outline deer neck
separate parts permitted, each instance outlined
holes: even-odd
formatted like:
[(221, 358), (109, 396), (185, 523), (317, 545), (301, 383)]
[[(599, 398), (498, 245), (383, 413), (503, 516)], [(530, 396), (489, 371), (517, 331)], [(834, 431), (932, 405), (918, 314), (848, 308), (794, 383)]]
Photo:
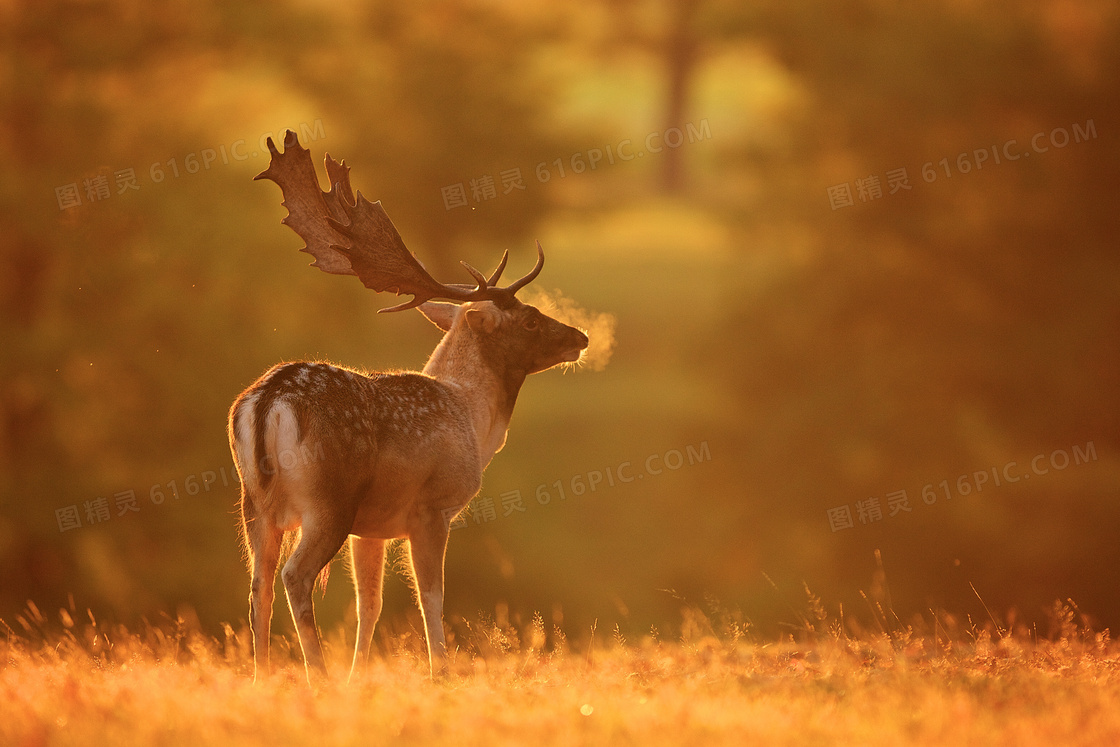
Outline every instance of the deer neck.
[(480, 462), (484, 467), (504, 445), (508, 428), (517, 396), (527, 374), (512, 371), (483, 350), (474, 332), (465, 324), (458, 324), (446, 334), (429, 359), (422, 372), (459, 390), (468, 406), (479, 450)]

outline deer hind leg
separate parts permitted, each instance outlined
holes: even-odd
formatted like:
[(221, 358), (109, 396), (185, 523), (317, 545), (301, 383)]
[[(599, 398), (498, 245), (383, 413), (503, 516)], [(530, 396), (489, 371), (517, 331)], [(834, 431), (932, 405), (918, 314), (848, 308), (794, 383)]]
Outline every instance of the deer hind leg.
[(300, 542), (284, 566), (281, 575), (304, 657), (306, 673), (310, 684), (315, 676), (326, 680), (327, 674), (320, 640), (315, 620), (312, 593), (316, 577), (340, 549), (349, 531), (349, 524), (334, 523), (326, 526), (306, 521), (302, 526)]
[(270, 673), (270, 627), (273, 608), (275, 578), (283, 536), (283, 532), (270, 523), (267, 517), (258, 512), (248, 491), (243, 489), (242, 502), (243, 529), (249, 556), (251, 578), (249, 622), (253, 638), (254, 670), (254, 680), (258, 681)]
[(364, 666), (368, 659), (373, 633), (382, 608), (382, 588), (386, 549), (386, 541), (382, 539), (371, 539), (350, 536), (350, 546), (352, 573), (355, 587), (358, 611), (358, 627), (353, 662), (349, 678), (352, 682), (356, 675)]
[(446, 676), (448, 672), (447, 653), (443, 625), (444, 575), (444, 561), (449, 529), (448, 523), (435, 511), (422, 517), (416, 530), (410, 534), (409, 549), (419, 603), (426, 630), (429, 658), (430, 672), (433, 678)]

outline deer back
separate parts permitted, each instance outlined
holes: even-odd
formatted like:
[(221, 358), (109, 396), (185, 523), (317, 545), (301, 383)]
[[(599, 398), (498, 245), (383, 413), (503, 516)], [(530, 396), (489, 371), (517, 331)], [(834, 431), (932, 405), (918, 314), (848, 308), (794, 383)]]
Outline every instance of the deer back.
[(439, 508), (465, 505), (480, 486), (482, 466), (469, 407), (457, 389), (422, 373), (405, 372), (369, 374), (323, 363), (300, 362), (276, 365), (243, 393), (233, 405), (230, 425), (243, 480), (262, 498), (279, 526), (293, 526), (314, 501), (324, 505), (324, 510), (348, 512), (356, 523), (400, 523), (417, 502), (427, 501)]

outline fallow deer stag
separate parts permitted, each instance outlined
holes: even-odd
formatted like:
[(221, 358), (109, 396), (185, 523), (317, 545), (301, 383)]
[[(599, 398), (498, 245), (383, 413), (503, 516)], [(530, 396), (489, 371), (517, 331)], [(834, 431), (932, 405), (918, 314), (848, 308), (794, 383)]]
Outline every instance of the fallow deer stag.
[(301, 147), (294, 132), (287, 131), (282, 154), (269, 138), (270, 164), (256, 179), (270, 179), (280, 186), (289, 215), (282, 220), (304, 240), (317, 268), (332, 274), (355, 275), (371, 290), (413, 295), (412, 299), (382, 312), (417, 308), (445, 333), (421, 372), (366, 373), (322, 363), (300, 362), (276, 365), (238, 396), (229, 413), (229, 438), (242, 485), (241, 510), (251, 575), (250, 612), (256, 678), (267, 672), (274, 582), (285, 533), (300, 530), (298, 543), (283, 567), (282, 578), (302, 649), (309, 682), (327, 675), (314, 615), (312, 593), (316, 578), (349, 538), (359, 624), (350, 678), (368, 658), (373, 631), (381, 609), (386, 541), (407, 538), (419, 604), (425, 624), (431, 675), (447, 673), (447, 655), (443, 627), (444, 561), (450, 521), (480, 489), (483, 470), (504, 444), (515, 400), (527, 375), (578, 359), (589, 343), (586, 335), (517, 300), (514, 295), (539, 275), (545, 258), (538, 242), (536, 265), (527, 275), (505, 287), (497, 286), (509, 252), (488, 278), (463, 262), (475, 284), (442, 284), (433, 279), (408, 250), (381, 205), (351, 191), (348, 165), (324, 157), (331, 191), (322, 192), (309, 151)]

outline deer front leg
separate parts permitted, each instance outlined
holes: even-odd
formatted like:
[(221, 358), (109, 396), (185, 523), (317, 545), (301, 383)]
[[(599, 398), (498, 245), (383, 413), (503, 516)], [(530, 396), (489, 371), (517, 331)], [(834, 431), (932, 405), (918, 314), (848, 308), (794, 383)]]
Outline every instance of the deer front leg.
[(342, 546), (349, 530), (341, 525), (325, 526), (306, 523), (302, 527), (300, 543), (285, 564), (281, 574), (304, 657), (308, 682), (312, 683), (314, 676), (326, 680), (327, 673), (314, 614), (312, 593), (316, 577)]
[(447, 653), (442, 619), (444, 592), (444, 561), (449, 528), (448, 524), (438, 511), (432, 510), (421, 516), (415, 531), (410, 534), (409, 551), (415, 579), (417, 595), (425, 625), (428, 648), (430, 672), (433, 678), (442, 678), (448, 674)]
[(355, 586), (358, 612), (358, 624), (354, 656), (349, 681), (353, 681), (356, 675), (367, 662), (374, 630), (382, 608), (382, 595), (383, 573), (386, 550), (386, 541), (382, 539), (370, 539), (350, 536), (350, 545), (352, 573)]

